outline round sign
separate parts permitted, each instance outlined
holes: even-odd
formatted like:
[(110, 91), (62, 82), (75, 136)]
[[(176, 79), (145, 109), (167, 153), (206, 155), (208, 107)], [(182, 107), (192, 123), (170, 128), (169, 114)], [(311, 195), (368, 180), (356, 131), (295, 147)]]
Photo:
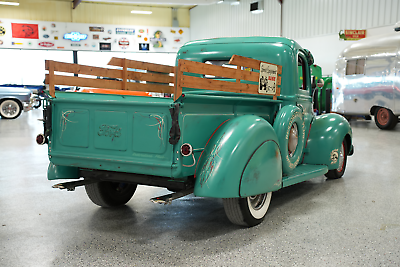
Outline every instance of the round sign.
[(5, 28), (2, 26), (0, 26), (0, 36), (4, 36), (6, 32)]
[(127, 49), (129, 46), (129, 42), (127, 38), (121, 38), (118, 43), (121, 48), (123, 49)]

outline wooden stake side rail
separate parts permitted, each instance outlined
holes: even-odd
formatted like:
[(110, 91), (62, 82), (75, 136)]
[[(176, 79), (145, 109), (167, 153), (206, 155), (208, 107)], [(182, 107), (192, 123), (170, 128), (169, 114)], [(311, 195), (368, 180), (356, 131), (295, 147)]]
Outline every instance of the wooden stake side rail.
[[(50, 72), (46, 76), (45, 84), (49, 84), (50, 96), (55, 97), (54, 85), (61, 85), (87, 87), (110, 89), (117, 89), (135, 91), (137, 91), (168, 93), (172, 94), (174, 90), (173, 86), (167, 85), (175, 82), (175, 78), (170, 73), (175, 73), (175, 67), (160, 65), (151, 63), (141, 62), (118, 58), (112, 58), (110, 62), (115, 66), (121, 66), (123, 70), (97, 67), (75, 64), (52, 61), (45, 60), (45, 69)], [(103, 77), (121, 79), (121, 81), (102, 79), (88, 78), (60, 75), (54, 72), (72, 73), (77, 74), (90, 75), (98, 77)], [(128, 71), (127, 68), (131, 68), (142, 69), (150, 71), (157, 71), (157, 73), (145, 73), (132, 71)], [(128, 82), (128, 80), (155, 82), (156, 84), (151, 83), (151, 84), (136, 83)]]
[[(49, 84), (50, 96), (55, 97), (54, 85), (62, 85), (100, 88), (150, 92), (169, 93), (173, 93), (176, 101), (182, 94), (182, 88), (189, 88), (251, 94), (259, 94), (259, 85), (244, 83), (240, 81), (256, 82), (259, 83), (260, 73), (252, 71), (241, 70), (241, 66), (248, 67), (259, 71), (262, 61), (234, 55), (230, 60), (230, 64), (238, 66), (236, 69), (180, 59), (177, 68), (170, 66), (124, 59), (120, 58), (111, 58), (109, 65), (122, 67), (122, 69), (112, 69), (96, 67), (52, 61), (46, 61), (45, 67), (49, 72), (46, 76), (45, 84)], [(116, 80), (97, 79), (60, 75), (57, 72), (71, 73), (120, 79), (120, 81)], [(280, 94), (281, 77), (282, 71), (282, 66), (276, 65), (278, 74), (276, 82), (276, 92), (273, 96), (275, 100)], [(223, 81), (215, 79), (204, 78), (203, 75), (209, 75), (233, 79), (236, 82)], [(146, 70), (147, 73), (128, 71), (127, 68)], [(128, 80), (145, 81), (149, 83), (138, 83), (128, 82)], [(203, 77), (198, 77), (188, 76), (191, 74), (199, 74)], [(171, 76), (171, 72), (175, 74), (175, 77)], [(175, 83), (175, 87), (168, 84)]]
[[(236, 69), (227, 67), (213, 65), (197, 62), (180, 59), (178, 62), (177, 75), (177, 86), (175, 87), (174, 100), (178, 99), (182, 92), (182, 88), (186, 87), (187, 88), (202, 89), (220, 91), (240, 93), (254, 94), (267, 95), (259, 93), (259, 85), (241, 83), (241, 81), (250, 81), (259, 83), (260, 73), (252, 71), (241, 70), (241, 67), (248, 67), (256, 70), (260, 70), (260, 64), (265, 62), (236, 55), (233, 55), (229, 62), (229, 64), (238, 66)], [(272, 98), (276, 100), (280, 93), (282, 66), (269, 63), (268, 64), (277, 66), (277, 72), (278, 76), (276, 82), (276, 91)], [(236, 82), (223, 81), (215, 79), (210, 79), (190, 76), (186, 75), (189, 73), (217, 76), (236, 80)]]

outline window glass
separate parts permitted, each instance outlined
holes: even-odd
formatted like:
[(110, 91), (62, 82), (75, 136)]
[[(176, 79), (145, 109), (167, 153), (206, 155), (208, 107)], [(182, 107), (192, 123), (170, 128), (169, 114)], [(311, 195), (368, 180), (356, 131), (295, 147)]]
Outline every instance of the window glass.
[[(204, 62), (205, 64), (209, 64), (214, 65), (226, 67), (235, 69), (238, 67), (235, 65), (231, 65), (229, 64), (229, 60), (209, 60)], [(206, 78), (214, 79), (218, 79), (225, 78), (221, 76), (205, 75), (203, 76)], [(243, 70), (243, 67), (242, 68)]]
[(364, 71), (365, 59), (350, 59), (352, 60), (348, 60), (346, 66), (346, 75), (364, 74)]

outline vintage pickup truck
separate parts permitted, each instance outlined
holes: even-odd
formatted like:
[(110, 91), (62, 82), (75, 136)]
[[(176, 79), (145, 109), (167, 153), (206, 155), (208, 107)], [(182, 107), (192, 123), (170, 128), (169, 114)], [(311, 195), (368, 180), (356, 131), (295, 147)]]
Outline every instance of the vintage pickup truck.
[[(56, 188), (73, 190), (78, 186), (84, 186), (91, 201), (102, 207), (111, 207), (125, 204), (132, 198), (138, 184), (163, 187), (173, 192), (169, 195), (153, 198), (153, 202), (168, 203), (174, 199), (192, 193), (196, 196), (218, 198), (222, 199), (226, 215), (232, 223), (252, 227), (263, 221), (270, 203), (272, 192), (280, 189), (324, 174), (329, 178), (339, 178), (343, 176), (348, 156), (353, 154), (352, 132), (348, 123), (342, 116), (335, 114), (314, 115), (312, 108), (310, 69), (314, 59), (309, 51), (300, 47), (295, 41), (284, 38), (260, 37), (221, 38), (189, 42), (178, 51), (175, 67), (115, 58), (108, 63), (121, 69), (100, 68), (50, 61), (46, 61), (46, 81), (49, 85), (51, 97), (44, 110), (44, 132), (38, 135), (36, 141), (40, 144), (47, 143), (50, 162), (48, 170), (48, 179), (76, 179), (72, 181), (55, 184)], [(54, 92), (53, 85), (60, 85), (168, 93), (173, 94), (173, 98), (158, 98), (112, 94), (86, 94), (70, 92)], [(60, 72), (119, 78), (117, 82), (84, 77), (62, 76)], [(298, 65), (302, 68), (302, 84), (298, 78)], [(127, 68), (146, 70), (148, 73), (128, 71)], [(143, 81), (134, 83), (127, 80)]]

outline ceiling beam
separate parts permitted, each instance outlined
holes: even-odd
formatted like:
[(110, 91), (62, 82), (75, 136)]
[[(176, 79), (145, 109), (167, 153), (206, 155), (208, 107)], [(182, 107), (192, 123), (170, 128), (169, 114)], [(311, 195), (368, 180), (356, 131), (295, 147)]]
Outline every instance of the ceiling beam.
[(80, 4), (82, 0), (73, 0), (73, 9), (74, 9)]

